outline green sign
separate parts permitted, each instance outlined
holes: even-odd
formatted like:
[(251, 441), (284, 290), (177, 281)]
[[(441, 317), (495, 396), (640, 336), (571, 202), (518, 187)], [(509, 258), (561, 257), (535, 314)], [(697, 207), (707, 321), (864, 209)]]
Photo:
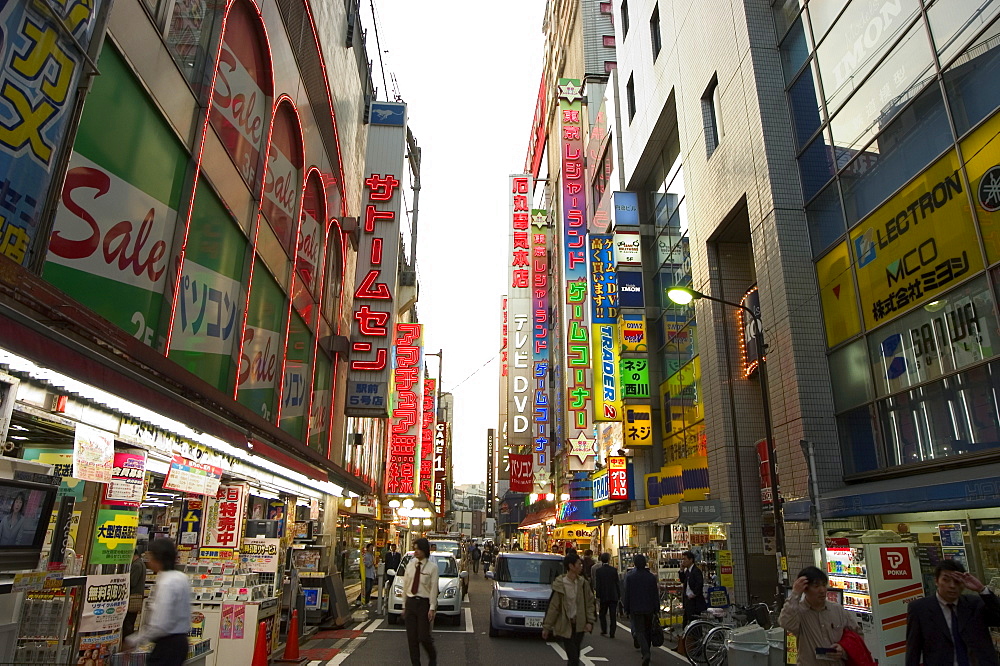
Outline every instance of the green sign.
[(138, 522), (138, 512), (113, 509), (101, 509), (98, 513), (95, 529), (95, 535), (89, 560), (89, 564), (130, 564), (135, 547)]
[(644, 359), (625, 358), (621, 360), (621, 378), (623, 389), (623, 397), (627, 400), (630, 398), (649, 398), (650, 394), (649, 387), (649, 380), (648, 361)]
[(281, 352), (283, 345), (284, 318), (287, 308), (284, 294), (262, 261), (258, 259), (255, 263), (247, 315), (247, 326), (244, 332), (243, 349), (239, 364), (237, 401), (273, 423), (276, 413), (277, 389), (281, 373)]

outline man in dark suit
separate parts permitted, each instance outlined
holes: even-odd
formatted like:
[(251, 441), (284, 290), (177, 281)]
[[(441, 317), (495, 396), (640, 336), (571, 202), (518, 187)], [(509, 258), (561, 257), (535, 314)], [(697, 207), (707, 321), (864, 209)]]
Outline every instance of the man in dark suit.
[[(397, 571), (400, 567), (402, 555), (397, 550), (396, 543), (390, 543), (388, 547), (388, 551), (385, 557), (386, 585), (390, 594), (394, 583), (395, 575), (402, 575), (402, 572)], [(397, 573), (391, 575), (387, 572), (391, 570)]]
[(695, 563), (695, 556), (693, 552), (687, 551), (682, 554), (682, 567), (680, 573), (680, 581), (684, 588), (683, 605), (683, 622), (685, 626), (697, 617), (707, 609), (707, 603), (704, 596), (704, 577), (702, 572)]
[[(615, 637), (617, 624), (616, 620), (618, 603), (621, 596), (621, 588), (618, 570), (610, 564), (610, 554), (606, 552), (600, 555), (600, 565), (593, 568), (594, 585), (596, 596), (600, 603), (599, 608), (599, 616), (602, 635), (609, 634), (611, 638)], [(608, 626), (608, 614), (610, 610), (610, 632)]]
[[(911, 666), (922, 664), (929, 666), (1000, 666), (1000, 661), (991, 641), (989, 626), (1000, 626), (1000, 601), (992, 591), (966, 570), (959, 561), (945, 560), (938, 564), (935, 570), (936, 594), (911, 602), (908, 609), (906, 665)], [(977, 594), (961, 594), (966, 589)]]

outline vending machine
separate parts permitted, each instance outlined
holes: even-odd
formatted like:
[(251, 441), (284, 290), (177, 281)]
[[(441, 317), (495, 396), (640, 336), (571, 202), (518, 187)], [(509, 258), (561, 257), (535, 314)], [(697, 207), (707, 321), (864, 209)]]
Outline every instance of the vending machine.
[(907, 610), (909, 602), (924, 596), (921, 571), (914, 543), (853, 543), (847, 539), (829, 539), (827, 543), (827, 569), (829, 576), (828, 599), (840, 603), (858, 616), (866, 643), (875, 659), (882, 665), (905, 664)]

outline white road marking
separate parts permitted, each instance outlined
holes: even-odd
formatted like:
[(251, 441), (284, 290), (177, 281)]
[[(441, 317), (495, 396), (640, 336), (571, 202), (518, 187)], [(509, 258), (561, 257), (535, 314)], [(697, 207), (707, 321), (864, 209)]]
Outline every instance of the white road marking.
[[(605, 662), (609, 660), (605, 657), (593, 656), (586, 656), (593, 648), (593, 646), (586, 646), (581, 648), (580, 653), (580, 659), (579, 659), (581, 666), (593, 666), (594, 663), (599, 662)], [(562, 646), (555, 642), (546, 643), (551, 646), (563, 660), (568, 659), (567, 655)]]
[(381, 625), (384, 620), (380, 618), (375, 620), (371, 622), (371, 624), (364, 629), (364, 633), (370, 633), (377, 629), (378, 626)]
[[(659, 646), (658, 650), (659, 649), (670, 654), (675, 656), (683, 661), (687, 661), (686, 657), (675, 651), (663, 646)], [(624, 624), (620, 622), (616, 622), (617, 626), (626, 631), (629, 632), (629, 636), (631, 639), (631, 627)]]
[(465, 614), (466, 626), (465, 633), (474, 633), (473, 623), (472, 618), (471, 608), (465, 607)]

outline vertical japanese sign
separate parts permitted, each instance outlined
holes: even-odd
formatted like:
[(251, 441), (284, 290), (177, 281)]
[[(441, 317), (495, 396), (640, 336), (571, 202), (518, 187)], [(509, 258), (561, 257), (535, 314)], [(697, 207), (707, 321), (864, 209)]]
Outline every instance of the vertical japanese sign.
[(440, 422), (435, 425), (434, 454), (434, 495), (433, 499), (435, 511), (438, 516), (444, 516), (446, 509), (447, 461), (447, 437), (448, 423)]
[(651, 405), (629, 405), (624, 408), (624, 447), (631, 448), (642, 446), (649, 446), (653, 445), (651, 411)]
[[(507, 394), (507, 439), (511, 450), (522, 454), (531, 452), (534, 448), (531, 412), (532, 381), (531, 344), (531, 224), (530, 217), (531, 177), (523, 173), (509, 176), (509, 277), (507, 311), (508, 389)], [(543, 451), (540, 457), (543, 462), (548, 458)]]
[(648, 360), (644, 358), (622, 358), (621, 363), (621, 378), (624, 398), (650, 398)]
[(130, 592), (129, 574), (112, 574), (110, 575), (91, 575), (87, 577), (85, 591), (83, 608), (78, 629), (82, 632), (113, 631), (120, 632), (127, 610)]
[(486, 498), (485, 510), (487, 518), (494, 518), (496, 491), (495, 476), (496, 430), (490, 427), (487, 431), (487, 469)]
[(73, 478), (102, 483), (111, 483), (112, 475), (114, 456), (114, 435), (108, 432), (79, 423), (75, 427), (73, 457)]
[(394, 360), (392, 377), (393, 389), (392, 412), (389, 422), (389, 445), (385, 476), (385, 490), (386, 494), (407, 495), (418, 493), (419, 489), (423, 380), (422, 343), (422, 325), (415, 323), (396, 323), (393, 352)]
[(608, 458), (608, 467), (609, 499), (613, 501), (630, 500), (629, 494), (628, 473), (627, 461), (626, 457), (612, 456)]
[(215, 497), (207, 499), (203, 519), (204, 523), (202, 545), (211, 548), (237, 548), (240, 544), (245, 522), (248, 488), (246, 484), (221, 485)]
[(547, 211), (540, 209), (532, 209), (531, 214), (531, 306), (532, 329), (531, 337), (533, 404), (532, 424), (534, 429), (532, 450), (533, 462), (532, 474), (537, 476), (538, 485), (533, 491), (547, 493), (551, 491), (548, 469), (548, 458), (551, 454), (551, 440), (552, 414), (549, 408), (549, 393), (548, 389), (550, 356), (549, 351), (549, 273), (548, 251), (549, 237)]
[(425, 378), (423, 386), (421, 432), (420, 483), (420, 490), (433, 504), (434, 496), (434, 460), (436, 413), (436, 379)]
[(589, 471), (594, 469), (595, 457), (591, 415), (592, 397), (592, 381), (590, 331), (587, 321), (588, 301), (588, 283), (586, 197), (584, 172), (582, 102), (582, 88), (578, 79), (559, 79), (558, 90), (561, 126), (561, 157), (563, 242), (565, 255), (566, 333), (566, 397), (567, 413), (566, 434), (568, 442), (570, 467), (571, 471)]
[(508, 380), (508, 299), (505, 294), (502, 298), (502, 327), (500, 349), (501, 363), (499, 381), (498, 435), (502, 445), (502, 464), (500, 472), (500, 478), (506, 480), (509, 476), (508, 459), (511, 452), (508, 437), (508, 397), (509, 393)]
[(512, 453), (509, 458), (510, 462), (510, 492), (527, 493), (534, 492), (533, 463), (532, 456), (528, 454), (514, 454)]
[(262, 154), (267, 137), (273, 90), (271, 64), (263, 38), (261, 21), (251, 3), (242, 0), (232, 3), (226, 18), (226, 28), (216, 74), (209, 119), (238, 169), (252, 190), (256, 190)]
[(0, 27), (2, 31), (0, 78), (0, 171), (3, 176), (0, 204), (0, 253), (20, 264), (27, 265), (33, 256), (44, 250), (45, 239), (37, 237), (39, 217), (55, 172), (73, 107), (87, 49), (94, 38), (99, 17), (106, 11), (105, 1), (56, 3), (6, 2), (0, 10)]
[(614, 269), (614, 258), (615, 252), (613, 238), (610, 234), (600, 235), (591, 233), (589, 262), (591, 279), (592, 365), (594, 375), (594, 408), (593, 417), (595, 421), (618, 421), (621, 417), (622, 403), (618, 343), (618, 299), (616, 275)]
[(183, 503), (180, 534), (179, 545), (189, 547), (197, 547), (199, 544), (204, 506), (204, 501), (200, 499), (186, 498)]
[(94, 538), (88, 564), (127, 564), (131, 561), (135, 546), (137, 536), (138, 518), (138, 512), (134, 510), (100, 509), (97, 515)]
[(389, 413), (389, 376), (391, 369), (389, 356), (395, 321), (395, 296), (399, 258), (399, 234), (402, 194), (399, 190), (404, 171), (406, 105), (401, 103), (375, 102), (371, 105), (366, 156), (364, 199), (357, 258), (350, 360), (344, 415), (360, 417), (387, 417)]

